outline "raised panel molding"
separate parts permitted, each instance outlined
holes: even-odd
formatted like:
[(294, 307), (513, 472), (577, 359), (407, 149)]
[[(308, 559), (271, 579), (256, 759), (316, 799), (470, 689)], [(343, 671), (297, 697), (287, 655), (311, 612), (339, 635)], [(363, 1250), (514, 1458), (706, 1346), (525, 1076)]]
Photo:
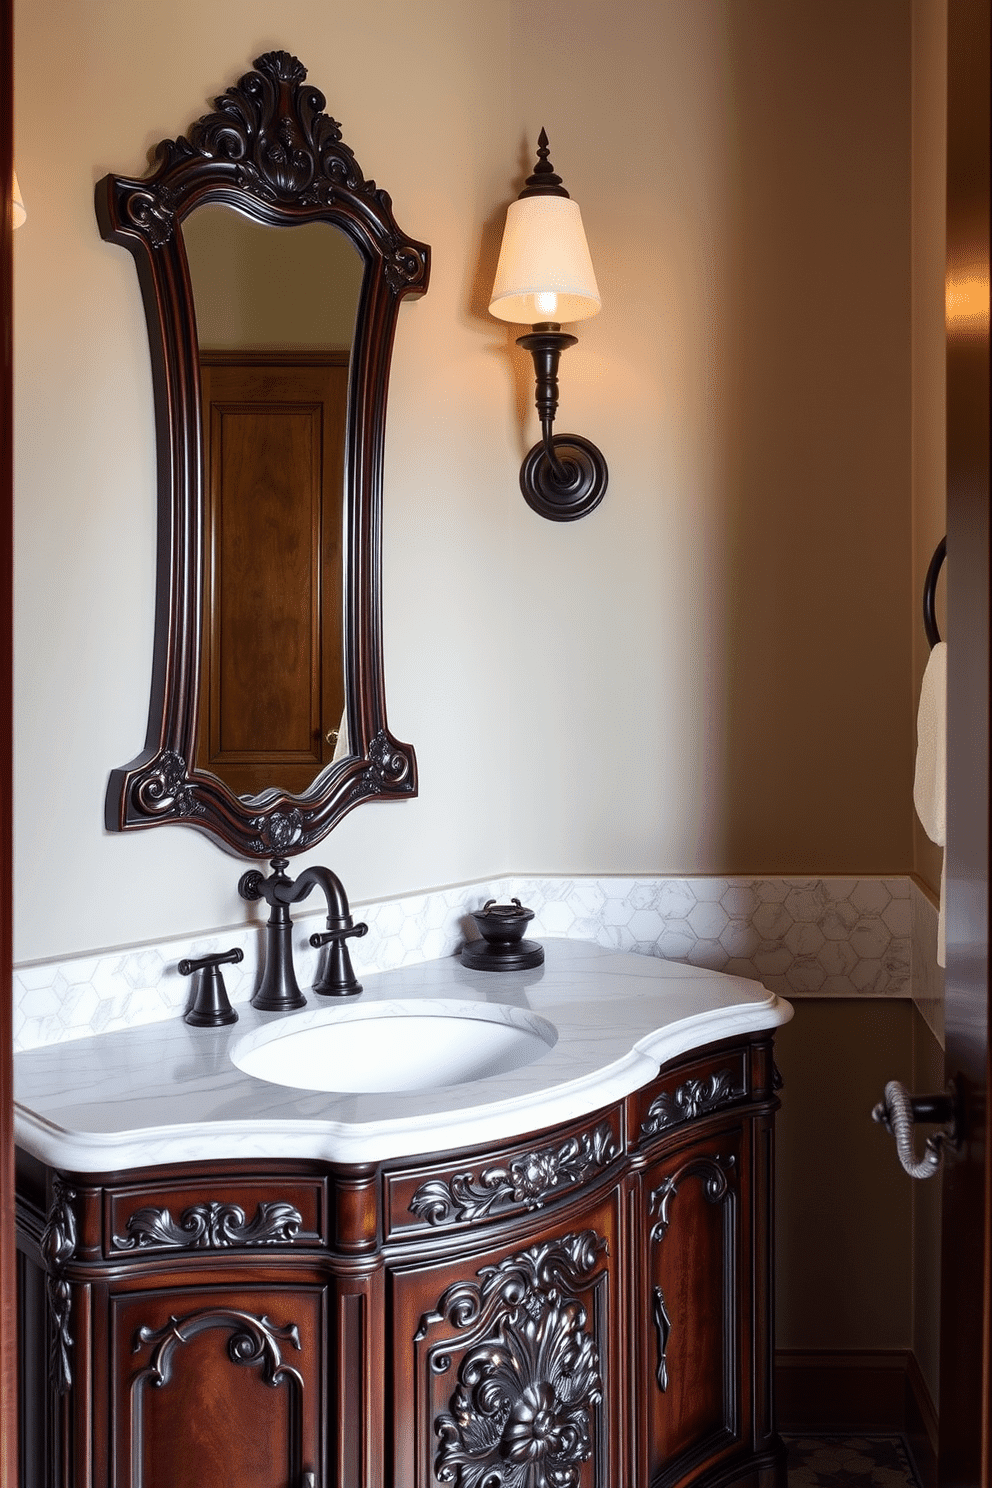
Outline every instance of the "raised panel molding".
[[(160, 1390), (175, 1382), (182, 1362), (181, 1349), (208, 1331), (216, 1329), (227, 1332), (226, 1355), (233, 1367), (257, 1370), (261, 1382), (285, 1395), (289, 1460), (285, 1465), (287, 1482), (297, 1484), (302, 1479), (304, 1426), (303, 1415), (304, 1379), (298, 1370), (284, 1361), (283, 1352), (288, 1347), (301, 1350), (299, 1327), (293, 1322), (277, 1326), (266, 1315), (258, 1316), (237, 1309), (209, 1308), (180, 1317), (170, 1316), (163, 1326), (142, 1325), (137, 1330), (132, 1348), (135, 1357), (147, 1355), (147, 1362), (132, 1377), (130, 1387), (130, 1442), (131, 1464), (129, 1488), (142, 1488), (145, 1483), (146, 1433), (146, 1409), (149, 1389)], [(197, 1393), (217, 1403), (217, 1387), (209, 1388), (206, 1380), (197, 1380)], [(167, 1462), (156, 1462), (152, 1482), (167, 1481), (169, 1470)]]

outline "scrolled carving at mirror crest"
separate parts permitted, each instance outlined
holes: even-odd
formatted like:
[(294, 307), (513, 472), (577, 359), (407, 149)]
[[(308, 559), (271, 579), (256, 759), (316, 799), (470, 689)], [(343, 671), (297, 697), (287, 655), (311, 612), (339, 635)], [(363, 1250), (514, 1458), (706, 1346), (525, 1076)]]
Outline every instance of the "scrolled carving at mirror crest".
[[(513, 1255), (478, 1272), (482, 1284), (463, 1282), (446, 1289), (435, 1312), (422, 1319), (416, 1338), (423, 1339), (431, 1326), (446, 1320), (460, 1330), (475, 1330), (458, 1370), (458, 1385), (447, 1412), (439, 1413), (433, 1426), (439, 1441), (434, 1467), (438, 1480), (466, 1488), (550, 1488), (575, 1488), (581, 1480), (582, 1464), (592, 1455), (591, 1416), (604, 1399), (598, 1344), (587, 1328), (587, 1313), (575, 1293), (592, 1285), (607, 1242), (588, 1229)], [(431, 1369), (439, 1375), (451, 1367), (452, 1339), (430, 1349)]]
[[(402, 233), (394, 219), (389, 195), (363, 174), (300, 61), (284, 51), (266, 53), (183, 137), (161, 141), (155, 171), (143, 180), (108, 175), (96, 188), (96, 209), (102, 236), (128, 249), (136, 261), (145, 307), (156, 396), (159, 479), (159, 546), (154, 655), (146, 746), (130, 763), (112, 772), (107, 791), (106, 826), (117, 831), (175, 822), (196, 827), (236, 854), (259, 857), (300, 852), (318, 843), (349, 810), (366, 799), (407, 799), (418, 791), (413, 747), (395, 740), (387, 728), (381, 633), (381, 507), (384, 430), (389, 367), (399, 303), (428, 289), (430, 249)], [(318, 759), (310, 785), (294, 794), (274, 779), (239, 796), (214, 773), (197, 765), (201, 677), (200, 642), (204, 587), (204, 472), (201, 465), (200, 357), (182, 225), (198, 206), (230, 207), (258, 224), (276, 228), (327, 222), (348, 237), (364, 267), (349, 369), (343, 530), (345, 534), (343, 617), (346, 733), (350, 753), (327, 764)]]

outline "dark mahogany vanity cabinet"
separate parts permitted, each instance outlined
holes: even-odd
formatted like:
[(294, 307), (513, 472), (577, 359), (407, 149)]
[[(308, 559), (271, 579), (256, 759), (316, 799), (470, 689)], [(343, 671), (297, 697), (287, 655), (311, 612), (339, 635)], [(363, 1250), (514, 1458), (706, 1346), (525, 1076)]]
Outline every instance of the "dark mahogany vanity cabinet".
[(265, 1158), (88, 1175), (54, 1171), (21, 1154), (18, 1205), (22, 1295), (25, 1488), (430, 1488), (670, 1488), (683, 1484), (784, 1488), (784, 1454), (773, 1427), (771, 1388), (771, 1169), (775, 1079), (770, 1036), (755, 1033), (684, 1056), (627, 1099), (575, 1122), (492, 1147), (352, 1167)]

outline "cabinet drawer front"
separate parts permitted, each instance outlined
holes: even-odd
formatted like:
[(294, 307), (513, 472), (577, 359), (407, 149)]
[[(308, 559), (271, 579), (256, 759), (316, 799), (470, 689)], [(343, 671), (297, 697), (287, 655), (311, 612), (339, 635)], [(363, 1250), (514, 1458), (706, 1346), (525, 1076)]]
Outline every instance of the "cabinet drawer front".
[(215, 1251), (272, 1247), (314, 1248), (326, 1245), (327, 1191), (322, 1180), (227, 1178), (220, 1176), (196, 1181), (184, 1180), (108, 1190), (105, 1195), (104, 1251), (108, 1257), (188, 1249)]
[(386, 1174), (387, 1238), (395, 1239), (435, 1229), (453, 1230), (509, 1216), (538, 1211), (563, 1198), (569, 1198), (585, 1184), (597, 1179), (624, 1152), (622, 1114), (618, 1108), (598, 1118), (478, 1156), (408, 1167)]
[(631, 1097), (631, 1141), (642, 1147), (690, 1122), (749, 1100), (752, 1094), (751, 1067), (748, 1050), (738, 1048), (711, 1054), (704, 1058), (684, 1063), (665, 1073)]

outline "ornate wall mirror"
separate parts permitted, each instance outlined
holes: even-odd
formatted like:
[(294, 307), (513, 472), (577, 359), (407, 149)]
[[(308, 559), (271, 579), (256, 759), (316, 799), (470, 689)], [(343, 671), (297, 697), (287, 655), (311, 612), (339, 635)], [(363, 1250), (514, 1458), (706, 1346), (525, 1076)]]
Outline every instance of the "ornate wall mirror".
[(96, 210), (102, 236), (127, 248), (135, 259), (147, 317), (156, 404), (159, 477), (158, 564), (154, 659), (146, 746), (134, 760), (111, 773), (106, 802), (107, 829), (123, 830), (173, 822), (198, 827), (235, 853), (250, 856), (295, 853), (313, 846), (354, 806), (367, 799), (411, 797), (417, 789), (414, 749), (394, 739), (387, 728), (381, 640), (381, 525), (382, 459), (389, 366), (399, 302), (428, 288), (429, 249), (399, 232), (387, 194), (365, 178), (296, 57), (268, 52), (183, 137), (159, 144), (156, 170), (143, 181), (110, 175), (96, 186)]

